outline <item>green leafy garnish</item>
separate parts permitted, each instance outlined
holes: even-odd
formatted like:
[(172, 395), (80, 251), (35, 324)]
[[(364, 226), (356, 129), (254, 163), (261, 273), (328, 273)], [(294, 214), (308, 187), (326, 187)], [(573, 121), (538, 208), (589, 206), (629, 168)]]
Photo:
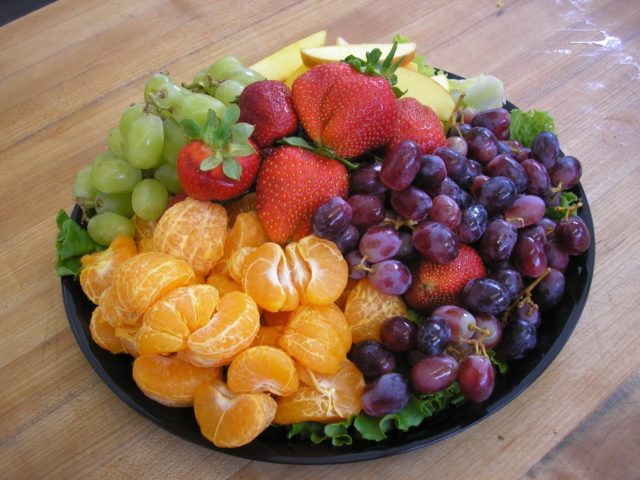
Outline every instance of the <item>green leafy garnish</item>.
[(546, 210), (545, 215), (555, 220), (561, 220), (568, 217), (577, 215), (578, 208), (582, 206), (579, 198), (573, 193), (569, 191), (566, 191), (561, 193), (559, 206), (553, 207), (548, 207)]
[(421, 313), (417, 311), (412, 309), (408, 309), (407, 318), (407, 319), (413, 323), (414, 323), (419, 326), (423, 323), (424, 317)]
[(545, 131), (555, 132), (555, 124), (553, 119), (549, 113), (545, 111), (534, 110), (524, 111), (517, 109), (510, 111), (510, 139), (518, 141), (526, 147), (531, 147), (533, 140), (538, 133)]
[(348, 64), (361, 73), (374, 76), (383, 76), (387, 78), (397, 98), (399, 98), (406, 93), (396, 87), (397, 79), (395, 72), (401, 65), (405, 57), (401, 57), (396, 63), (392, 63), (399, 42), (394, 40), (393, 45), (389, 53), (381, 63), (380, 59), (382, 52), (377, 48), (365, 53), (366, 59), (361, 59), (353, 55), (347, 56), (343, 61)]
[(487, 350), (487, 354), (491, 362), (498, 370), (500, 374), (505, 374), (508, 370), (508, 366), (506, 361), (497, 356), (496, 352), (493, 350)]
[(87, 231), (70, 218), (64, 210), (60, 210), (56, 217), (56, 223), (58, 228), (58, 232), (56, 240), (56, 273), (60, 276), (72, 275), (76, 276), (80, 274), (81, 266), (80, 258), (84, 255), (103, 250), (105, 248), (91, 239)]
[(396, 33), (393, 37), (392, 41), (398, 43), (398, 44), (405, 43), (411, 43), (412, 41), (407, 37), (399, 33)]

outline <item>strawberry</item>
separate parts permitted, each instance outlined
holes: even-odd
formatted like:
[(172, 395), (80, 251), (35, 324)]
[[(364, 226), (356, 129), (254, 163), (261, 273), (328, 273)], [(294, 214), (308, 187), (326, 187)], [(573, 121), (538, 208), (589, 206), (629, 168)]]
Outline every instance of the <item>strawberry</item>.
[(258, 217), (266, 233), (270, 240), (281, 244), (293, 240), (297, 240), (311, 233), (311, 218), (316, 209), (327, 200), (336, 196), (346, 196), (348, 189), (348, 178), (345, 166), (336, 160), (329, 159), (302, 148), (290, 146), (283, 146), (278, 148), (267, 158), (263, 161), (256, 183), (256, 209)]
[(417, 100), (413, 98), (408, 97), (397, 100), (398, 112), (393, 135), (391, 140), (387, 147), (389, 151), (402, 141), (411, 140), (417, 143), (420, 149), (420, 154), (431, 154), (436, 148), (445, 146), (447, 145), (446, 136), (442, 125), (436, 113), (429, 107), (422, 104)]
[(263, 80), (248, 85), (243, 91), (239, 98), (240, 116), (240, 122), (245, 122), (255, 126), (252, 138), (259, 147), (263, 148), (272, 145), (277, 139), (296, 133), (298, 123), (291, 100), (291, 92), (288, 86), (282, 82), (269, 80)]
[(233, 104), (226, 108), (220, 121), (210, 109), (207, 121), (202, 128), (193, 120), (187, 119), (182, 121), (182, 126), (192, 140), (179, 151), (177, 165), (179, 181), (187, 195), (201, 201), (224, 200), (238, 196), (247, 191), (255, 180), (261, 160), (256, 146), (249, 138), (253, 131), (253, 126), (245, 123), (236, 123), (240, 114), (238, 106)]
[(393, 134), (397, 111), (397, 103), (392, 83), (395, 77), (393, 73), (399, 64), (390, 65), (395, 51), (394, 47), (383, 64), (379, 64), (380, 50), (376, 49), (368, 53), (366, 62), (351, 56), (346, 59), (346, 63), (327, 63), (316, 66), (296, 79), (292, 88), (292, 101), (299, 119), (311, 139), (317, 144), (330, 150), (339, 157), (351, 158), (388, 143)]
[(448, 264), (439, 264), (422, 258), (412, 270), (413, 279), (410, 288), (405, 294), (405, 299), (410, 306), (420, 311), (429, 312), (438, 306), (447, 305), (461, 305), (461, 294), (468, 281), (477, 278), (486, 276), (486, 270), (483, 262), (475, 249), (465, 244), (460, 244), (457, 258)]

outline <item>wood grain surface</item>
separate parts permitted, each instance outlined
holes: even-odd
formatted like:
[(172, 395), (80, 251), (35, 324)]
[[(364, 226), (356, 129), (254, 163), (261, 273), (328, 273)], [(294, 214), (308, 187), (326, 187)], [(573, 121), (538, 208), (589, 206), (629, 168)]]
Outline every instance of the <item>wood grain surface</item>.
[[(640, 479), (640, 358), (638, 338), (640, 300), (639, 183), (640, 2), (612, 0), (505, 0), (502, 9), (492, 0), (436, 0), (270, 1), (120, 0), (62, 0), (0, 28), (0, 233), (0, 476), (4, 478), (178, 478), (193, 479), (316, 478), (547, 479)], [(169, 70), (177, 80), (187, 80), (222, 54), (236, 54), (248, 65), (296, 39), (324, 28), (353, 42), (386, 41), (397, 31), (413, 39), (431, 63), (465, 76), (486, 72), (503, 79), (509, 99), (522, 108), (549, 110), (555, 118), (563, 150), (582, 160), (583, 182), (595, 218), (597, 261), (590, 297), (576, 330), (556, 360), (532, 387), (501, 411), (463, 433), (431, 447), (398, 456), (357, 464), (309, 467), (263, 464), (200, 448), (171, 435), (135, 413), (108, 390), (86, 362), (69, 329), (54, 268), (55, 212), (72, 207), (71, 188), (75, 173), (106, 147), (106, 135), (127, 105), (140, 99), (146, 76), (155, 71)]]

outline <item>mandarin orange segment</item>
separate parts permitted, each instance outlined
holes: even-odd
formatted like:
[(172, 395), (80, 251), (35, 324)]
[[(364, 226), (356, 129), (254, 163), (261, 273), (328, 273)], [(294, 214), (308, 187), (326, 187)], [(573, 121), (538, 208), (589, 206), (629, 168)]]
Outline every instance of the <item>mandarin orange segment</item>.
[(380, 325), (388, 318), (394, 316), (407, 316), (407, 308), (401, 297), (382, 293), (373, 287), (366, 277), (357, 283), (351, 291), (347, 300), (344, 313), (347, 321), (351, 327), (353, 343), (358, 343), (364, 340), (371, 340), (380, 341)]
[(287, 324), (291, 311), (271, 312), (265, 310), (262, 315), (262, 318), (265, 324), (269, 326), (283, 326)]
[(244, 272), (242, 282), (244, 291), (251, 296), (258, 305), (268, 311), (276, 312), (281, 310), (287, 299), (287, 291), (280, 281), (278, 274), (278, 266), (282, 257), (284, 256), (282, 249), (277, 243), (269, 242), (260, 246), (246, 257), (244, 264)]
[(324, 320), (322, 314), (300, 306), (291, 315), (280, 340), (280, 345), (287, 353), (305, 366), (317, 372), (331, 374), (337, 371), (341, 362), (346, 358), (347, 349), (341, 335), (332, 324)]
[(308, 264), (300, 254), (297, 247), (297, 242), (291, 242), (285, 246), (284, 251), (290, 270), (292, 283), (298, 294), (300, 303), (307, 303), (306, 294), (307, 287), (311, 278), (311, 271)]
[(227, 274), (234, 280), (239, 283), (242, 283), (245, 262), (248, 256), (256, 250), (256, 247), (250, 246), (245, 246), (232, 251), (226, 261), (226, 266)]
[(188, 263), (165, 253), (155, 252), (150, 252), (137, 255), (124, 262), (113, 277), (112, 287), (120, 306), (126, 310), (135, 314), (141, 315), (148, 309), (150, 305), (162, 296), (175, 288), (192, 283), (194, 279), (194, 271)]
[(268, 393), (248, 393), (234, 394), (221, 380), (214, 380), (201, 385), (196, 389), (194, 397), (194, 410), (197, 422), (203, 435), (215, 445), (222, 448), (230, 448), (242, 446), (252, 441), (271, 424), (276, 410), (276, 402)]
[(264, 345), (249, 347), (236, 356), (231, 363), (227, 371), (227, 386), (236, 393), (247, 393), (268, 392), (280, 396), (286, 396), (296, 391), (300, 385), (294, 361), (282, 349)]
[(153, 238), (143, 238), (137, 241), (138, 252), (140, 253), (144, 253), (156, 251)]
[(241, 284), (237, 282), (228, 276), (216, 273), (207, 276), (206, 283), (216, 288), (218, 291), (220, 298), (224, 297), (228, 293), (235, 291), (241, 292), (242, 288)]
[(255, 211), (256, 207), (256, 196), (255, 192), (251, 192), (236, 200), (235, 200), (227, 205), (228, 223), (229, 227), (232, 227), (235, 223), (237, 218), (240, 213), (249, 212)]
[(358, 414), (361, 410), (361, 396), (365, 383), (361, 372), (349, 360), (344, 360), (335, 374), (331, 375), (318, 374), (298, 364), (297, 369), (302, 386), (293, 394), (277, 399), (278, 406), (274, 420), (276, 424), (289, 424), (307, 421), (315, 421), (323, 423), (330, 423)]
[(219, 300), (217, 290), (209, 285), (191, 285), (184, 287), (180, 287), (170, 292), (152, 305), (144, 314), (141, 326), (137, 334), (138, 349), (141, 355), (174, 353), (185, 348), (190, 333), (207, 324), (214, 312)]
[(336, 340), (340, 342), (347, 353), (352, 347), (352, 336), (350, 327), (342, 311), (334, 304), (320, 306), (312, 305), (300, 305), (291, 315), (291, 317), (295, 316), (298, 320), (305, 317), (311, 321), (318, 318), (332, 326), (338, 335)]
[(339, 298), (347, 283), (348, 275), (348, 266), (337, 246), (331, 241), (311, 235), (303, 238), (298, 242), (297, 249), (301, 256), (308, 264), (311, 274), (305, 293), (306, 301), (311, 304), (322, 305), (333, 303)]
[(262, 325), (259, 329), (257, 334), (251, 346), (266, 345), (279, 348), (279, 340), (285, 329), (285, 325), (269, 326)]
[(125, 309), (120, 302), (112, 286), (110, 286), (105, 290), (100, 299), (101, 310), (104, 321), (113, 327), (117, 327), (125, 325), (135, 326), (141, 324), (142, 315)]
[(189, 197), (175, 204), (164, 213), (158, 222), (154, 235), (154, 243), (157, 250), (184, 260), (192, 266), (196, 274), (206, 276), (222, 256), (224, 244), (227, 233), (227, 215), (224, 207), (215, 203), (199, 201)]
[(251, 211), (238, 214), (236, 219), (225, 241), (225, 252), (229, 252), (244, 247), (256, 247), (269, 241), (267, 236), (262, 226), (259, 221), (255, 211)]
[(206, 382), (220, 378), (221, 374), (220, 369), (215, 367), (205, 368), (198, 367), (183, 361), (175, 355), (167, 357), (159, 355), (141, 355), (134, 361), (132, 370), (134, 381), (146, 396), (166, 406), (173, 407), (185, 407), (193, 405), (195, 391), (197, 387)]
[(178, 352), (182, 358), (198, 366), (219, 366), (229, 364), (235, 355), (251, 345), (258, 332), (260, 325), (259, 321), (260, 315), (256, 304), (249, 295), (242, 292), (231, 292), (220, 299), (217, 311), (206, 325), (193, 332), (190, 336), (187, 343), (188, 349)]
[(137, 333), (140, 327), (128, 325), (125, 325), (114, 328), (115, 335), (120, 341), (125, 352), (130, 355), (134, 357), (139, 357), (139, 351), (137, 341)]
[(102, 348), (113, 354), (125, 353), (122, 343), (119, 338), (115, 336), (115, 328), (113, 327), (104, 320), (100, 305), (93, 310), (90, 322), (90, 331), (92, 339)]
[(96, 253), (85, 255), (81, 258), (81, 263), (82, 267), (80, 275), (80, 284), (85, 294), (94, 304), (98, 305), (101, 297), (105, 290), (111, 285), (113, 276), (115, 272), (121, 264), (138, 253), (136, 244), (132, 238), (127, 236), (118, 236), (111, 243), (107, 249)]
[(144, 239), (152, 239), (158, 222), (157, 219), (151, 220), (146, 220), (135, 215), (131, 218), (135, 228), (134, 240), (138, 241)]

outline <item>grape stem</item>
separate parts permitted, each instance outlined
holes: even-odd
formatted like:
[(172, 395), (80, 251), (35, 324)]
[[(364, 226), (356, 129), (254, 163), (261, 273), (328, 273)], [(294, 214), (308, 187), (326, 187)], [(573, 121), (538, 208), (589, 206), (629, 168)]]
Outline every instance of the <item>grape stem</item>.
[(488, 337), (491, 333), (489, 329), (487, 329), (479, 327), (475, 324), (468, 324), (468, 329), (472, 331), (477, 332), (483, 337)]
[(535, 305), (531, 298), (531, 293), (536, 286), (551, 272), (551, 268), (547, 268), (543, 274), (538, 277), (525, 288), (520, 293), (515, 301), (511, 303), (504, 313), (501, 320), (501, 324), (506, 324), (509, 316), (513, 309), (517, 307), (520, 308), (524, 307), (526, 304)]
[(484, 346), (483, 342), (481, 340), (473, 339), (461, 339), (461, 342), (466, 344), (473, 345), (475, 354), (481, 356), (483, 356), (488, 358), (488, 355)]
[(465, 97), (465, 92), (461, 92), (455, 104), (454, 108), (445, 125), (444, 130), (445, 134), (449, 131), (450, 127), (454, 126), (458, 131), (459, 135), (460, 133), (457, 124), (457, 116), (458, 112), (462, 109), (462, 104)]
[(358, 264), (354, 266), (353, 267), (354, 270), (363, 271), (369, 272), (370, 273), (374, 271), (373, 268), (369, 267), (365, 264), (367, 257), (368, 256), (364, 255)]

